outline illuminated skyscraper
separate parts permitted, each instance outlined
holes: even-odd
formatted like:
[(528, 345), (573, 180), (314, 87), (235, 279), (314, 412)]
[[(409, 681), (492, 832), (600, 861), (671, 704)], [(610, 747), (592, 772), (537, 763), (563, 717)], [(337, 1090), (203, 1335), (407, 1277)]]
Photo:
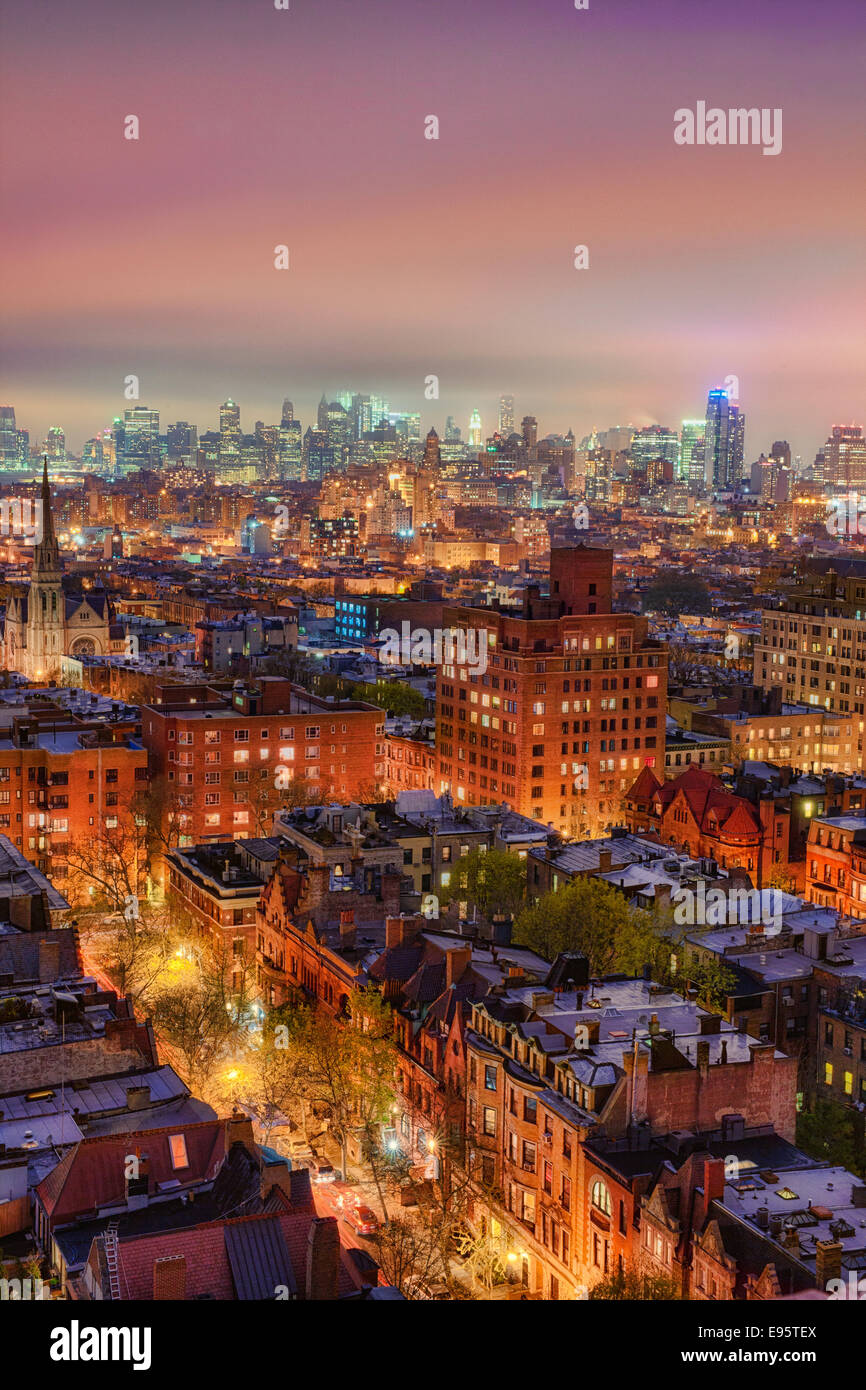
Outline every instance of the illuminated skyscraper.
[(833, 426), (829, 439), (824, 447), (824, 479), (833, 488), (863, 490), (866, 485), (866, 443), (861, 426), (843, 426)]
[(483, 439), (482, 428), (482, 423), (480, 413), (477, 409), (472, 412), (470, 419), (468, 435), (468, 443), (471, 448), (481, 448)]
[(438, 471), (441, 463), (440, 444), (439, 438), (435, 429), (431, 428), (426, 437), (423, 464), (424, 469)]
[(288, 398), (284, 398), (282, 405), (281, 425), (286, 426), (294, 420), (294, 415), (293, 402)]
[(19, 457), (19, 445), (14, 406), (0, 406), (0, 468), (9, 469), (14, 469), (18, 467)]
[(514, 397), (510, 395), (502, 395), (499, 400), (499, 432), (506, 440), (514, 431)]
[(235, 470), (240, 466), (242, 439), (240, 424), (240, 408), (230, 397), (221, 405), (219, 418), (220, 422), (219, 472)]
[(536, 417), (531, 416), (527, 416), (522, 419), (521, 431), (527, 448), (531, 449), (535, 447), (537, 443), (537, 422)]
[(742, 476), (744, 452), (744, 416), (740, 413), (739, 405), (730, 399), (728, 391), (724, 389), (714, 389), (709, 392), (705, 425), (705, 450), (704, 461), (706, 486), (719, 489), (731, 488)]
[(705, 420), (685, 420), (681, 421), (679, 462), (677, 478), (695, 491), (703, 490), (705, 475)]
[(44, 446), (44, 451), (51, 460), (62, 461), (66, 458), (65, 441), (65, 435), (63, 429), (57, 426), (51, 426), (48, 431)]
[(679, 442), (676, 431), (658, 425), (654, 425), (635, 431), (630, 447), (637, 471), (645, 471), (651, 461), (662, 459), (672, 464), (675, 471), (679, 463)]

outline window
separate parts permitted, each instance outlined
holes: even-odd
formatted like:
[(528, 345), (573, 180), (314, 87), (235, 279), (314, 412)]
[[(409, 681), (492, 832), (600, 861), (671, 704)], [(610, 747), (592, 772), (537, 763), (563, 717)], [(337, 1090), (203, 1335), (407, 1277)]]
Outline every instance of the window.
[(497, 1070), (495, 1065), (485, 1065), (484, 1072), (484, 1083), (485, 1089), (496, 1092), (497, 1087)]
[(172, 1166), (175, 1170), (189, 1167), (187, 1153), (186, 1140), (183, 1134), (169, 1136), (169, 1144)]
[(611, 1215), (612, 1208), (610, 1194), (604, 1182), (597, 1178), (592, 1185), (590, 1197), (592, 1206), (607, 1216)]
[(564, 1210), (569, 1211), (571, 1206), (571, 1179), (563, 1175), (561, 1179), (561, 1184), (560, 1203)]
[(523, 1118), (525, 1122), (532, 1123), (536, 1123), (537, 1115), (537, 1103), (535, 1097), (525, 1096), (523, 1104)]
[(483, 1107), (483, 1131), (484, 1135), (492, 1137), (496, 1135), (496, 1110), (492, 1107)]

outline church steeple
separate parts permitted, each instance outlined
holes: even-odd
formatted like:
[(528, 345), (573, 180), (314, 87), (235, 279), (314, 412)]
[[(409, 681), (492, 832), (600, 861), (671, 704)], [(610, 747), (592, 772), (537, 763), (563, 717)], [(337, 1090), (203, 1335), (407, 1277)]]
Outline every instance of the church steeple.
[(38, 539), (34, 549), (34, 557), (32, 571), (32, 579), (49, 580), (59, 580), (62, 571), (58, 545), (55, 532), (51, 507), (51, 497), (46, 454), (43, 458), (43, 476), (41, 492)]

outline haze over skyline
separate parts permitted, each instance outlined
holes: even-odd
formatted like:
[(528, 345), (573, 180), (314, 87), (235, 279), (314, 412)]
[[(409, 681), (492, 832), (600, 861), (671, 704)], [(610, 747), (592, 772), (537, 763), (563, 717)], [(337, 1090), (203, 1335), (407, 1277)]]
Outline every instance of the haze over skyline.
[[(782, 436), (808, 463), (834, 423), (862, 421), (864, 370), (862, 338), (864, 195), (856, 84), (863, 11), (855, 0), (697, 8), (686, 1), (594, 3), (583, 13), (564, 0), (393, 5), (392, 1), (293, 0), (289, 12), (219, 0), (148, 4), (99, 0), (57, 6), (38, 0), (5, 15), (0, 71), (4, 96), (0, 155), (6, 174), (3, 289), (6, 324), (1, 393), (35, 440), (60, 423), (74, 450), (124, 409), (123, 378), (140, 377), (140, 403), (160, 408), (162, 425), (179, 418), (215, 429), (221, 400), (239, 401), (244, 429), (277, 420), (286, 394), (306, 426), (321, 395), (348, 388), (384, 395), (396, 409), (420, 411), (423, 430), (453, 414), (464, 431), (476, 405), (490, 433), (500, 392), (514, 394), (516, 415), (536, 414), (541, 432), (678, 422), (703, 415), (707, 389), (735, 373), (747, 422), (748, 459)], [(673, 141), (673, 111), (697, 103), (783, 109), (784, 149), (772, 160), (753, 147), (678, 147)], [(273, 269), (273, 247), (290, 246), (291, 270)], [(123, 140), (126, 114), (140, 117), (141, 139)], [(574, 245), (590, 247), (590, 269), (573, 269)], [(424, 400), (424, 380), (438, 375), (440, 400)], [(440, 139), (424, 140), (424, 118), (438, 116)]]

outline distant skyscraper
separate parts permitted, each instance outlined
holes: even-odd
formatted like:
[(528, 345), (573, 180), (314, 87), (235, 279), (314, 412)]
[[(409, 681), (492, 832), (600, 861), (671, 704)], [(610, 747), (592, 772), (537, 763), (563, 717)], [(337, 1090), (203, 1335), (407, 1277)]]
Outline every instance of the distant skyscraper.
[(14, 406), (0, 406), (0, 467), (10, 469), (17, 469), (19, 461), (19, 445)]
[(292, 401), (288, 398), (284, 398), (282, 404), (281, 425), (285, 426), (291, 423), (294, 419), (294, 411)]
[(239, 469), (242, 444), (242, 435), (240, 425), (240, 408), (230, 397), (220, 407), (219, 419), (220, 423), (219, 466), (220, 472)]
[(462, 433), (460, 428), (456, 423), (453, 416), (449, 415), (446, 420), (445, 436), (445, 440), (449, 442), (455, 442), (460, 441), (462, 437)]
[(705, 478), (704, 464), (705, 460), (705, 420), (700, 420), (685, 420), (681, 421), (679, 466), (677, 476), (679, 480), (695, 490), (703, 490)]
[(468, 435), (468, 443), (471, 448), (481, 448), (483, 440), (482, 427), (482, 422), (480, 413), (477, 409), (472, 412), (470, 419)]
[(435, 429), (431, 428), (426, 437), (423, 464), (423, 468), (438, 471), (441, 461), (439, 437)]
[(53, 426), (49, 428), (44, 447), (44, 451), (51, 460), (64, 461), (66, 456), (65, 441), (65, 435), (63, 429), (57, 426)]
[(645, 471), (651, 461), (662, 459), (672, 464), (675, 471), (679, 464), (679, 442), (676, 431), (658, 425), (654, 425), (635, 431), (630, 447), (637, 471)]
[(773, 443), (770, 455), (771, 460), (782, 467), (790, 469), (791, 465), (791, 452), (789, 443), (785, 440), (777, 440)]
[(705, 425), (705, 482), (708, 487), (723, 489), (731, 487), (742, 478), (744, 450), (744, 417), (741, 413), (738, 405), (730, 400), (728, 391), (724, 389), (714, 389), (709, 392)]
[(505, 439), (514, 432), (514, 397), (510, 395), (502, 395), (499, 399), (499, 432)]
[(180, 463), (194, 467), (197, 463), (198, 437), (197, 426), (191, 425), (187, 422), (181, 421), (168, 426), (166, 433), (166, 446), (167, 460), (174, 464)]
[(527, 416), (522, 419), (521, 431), (527, 448), (534, 448), (537, 443), (537, 422), (536, 417), (531, 416)]
[(862, 490), (866, 485), (866, 443), (861, 426), (844, 426), (833, 426), (830, 437), (824, 447), (824, 479), (831, 487)]

